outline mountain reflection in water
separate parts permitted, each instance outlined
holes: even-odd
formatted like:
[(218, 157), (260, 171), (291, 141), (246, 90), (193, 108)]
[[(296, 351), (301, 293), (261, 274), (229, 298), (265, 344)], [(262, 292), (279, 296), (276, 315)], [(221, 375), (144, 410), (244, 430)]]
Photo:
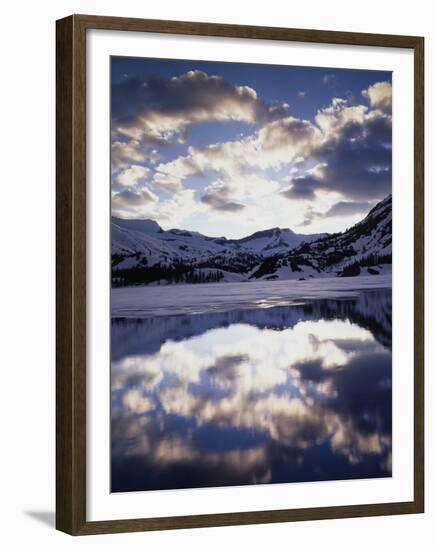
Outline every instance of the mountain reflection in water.
[(362, 292), (355, 298), (343, 300), (321, 300), (301, 305), (195, 315), (112, 321), (112, 425), (112, 491), (126, 491), (383, 477), (391, 476), (392, 367), (391, 358), (391, 289)]

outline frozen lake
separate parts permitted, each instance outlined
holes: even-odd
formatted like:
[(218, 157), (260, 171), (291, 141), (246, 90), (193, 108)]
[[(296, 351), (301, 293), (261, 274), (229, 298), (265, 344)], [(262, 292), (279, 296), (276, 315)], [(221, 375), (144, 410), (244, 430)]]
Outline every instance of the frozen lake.
[(143, 318), (170, 315), (197, 314), (290, 305), (328, 298), (341, 298), (357, 296), (360, 291), (381, 288), (391, 288), (391, 275), (379, 275), (344, 278), (320, 278), (301, 281), (269, 281), (201, 284), (195, 285), (171, 285), (112, 288), (111, 295), (112, 318)]

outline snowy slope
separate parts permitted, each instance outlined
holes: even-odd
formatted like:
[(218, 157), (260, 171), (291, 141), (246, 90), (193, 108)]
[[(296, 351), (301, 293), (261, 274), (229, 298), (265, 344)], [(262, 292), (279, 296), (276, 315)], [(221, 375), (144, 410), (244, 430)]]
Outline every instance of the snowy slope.
[(257, 232), (251, 235), (238, 240), (232, 240), (227, 243), (234, 243), (245, 250), (267, 257), (288, 252), (303, 242), (310, 242), (324, 236), (324, 234), (313, 234), (311, 235), (297, 234), (290, 229), (274, 228)]
[(390, 195), (373, 208), (363, 220), (342, 233), (313, 235), (299, 235), (288, 229), (274, 228), (257, 232), (241, 239), (232, 239), (208, 237), (199, 233), (176, 229), (164, 230), (153, 220), (124, 220), (112, 217), (112, 280), (115, 286), (146, 283), (175, 282), (200, 283), (204, 282), (264, 280), (296, 280), (321, 277), (387, 274), (391, 272), (392, 236), (392, 208)]
[(158, 223), (152, 220), (148, 219), (141, 220), (129, 219), (124, 219), (112, 217), (112, 223), (121, 228), (127, 230), (147, 235), (155, 235), (163, 232), (163, 230)]
[(126, 220), (112, 217), (112, 265), (118, 269), (130, 269), (136, 267), (152, 266), (158, 264), (168, 265), (175, 262), (186, 262), (203, 267), (219, 267), (230, 271), (236, 266), (235, 272), (247, 271), (260, 262), (262, 258), (287, 252), (304, 241), (309, 242), (319, 237), (319, 235), (304, 235), (296, 234), (292, 230), (275, 228), (255, 233), (249, 236), (238, 240), (232, 239), (208, 237), (196, 232), (174, 229), (165, 231), (155, 222), (151, 220)]
[(374, 207), (364, 219), (344, 232), (327, 235), (309, 243), (302, 243), (285, 255), (279, 255), (265, 259), (250, 276), (256, 279), (298, 279), (336, 275), (341, 276), (348, 276), (385, 274), (391, 272), (392, 238), (392, 200), (390, 195)]

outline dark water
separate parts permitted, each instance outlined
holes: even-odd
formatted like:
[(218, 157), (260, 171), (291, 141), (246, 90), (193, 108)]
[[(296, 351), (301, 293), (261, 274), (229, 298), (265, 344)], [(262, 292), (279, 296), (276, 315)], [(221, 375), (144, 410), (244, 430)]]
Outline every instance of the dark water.
[(195, 315), (112, 321), (112, 492), (127, 491), (384, 477), (391, 477), (392, 379), (391, 346), (391, 289), (362, 292), (357, 298), (342, 300), (321, 300), (302, 305)]

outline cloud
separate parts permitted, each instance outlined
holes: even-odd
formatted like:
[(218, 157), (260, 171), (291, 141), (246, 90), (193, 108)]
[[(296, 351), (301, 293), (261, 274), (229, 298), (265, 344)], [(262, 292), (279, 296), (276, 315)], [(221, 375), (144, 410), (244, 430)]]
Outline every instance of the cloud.
[(315, 191), (318, 186), (319, 179), (322, 179), (327, 165), (323, 163), (324, 164), (319, 164), (308, 170), (301, 176), (293, 176), (294, 173), (298, 173), (298, 170), (291, 170), (289, 180), (290, 185), (281, 190), (281, 195), (289, 199), (302, 200), (311, 200), (315, 198)]
[(134, 186), (146, 178), (150, 174), (150, 169), (146, 167), (139, 165), (133, 164), (128, 168), (119, 173), (116, 178), (116, 183), (122, 186)]
[(364, 212), (368, 212), (373, 205), (374, 204), (366, 201), (357, 202), (341, 201), (334, 204), (324, 215), (325, 217), (332, 216), (342, 216), (344, 217), (362, 213)]
[(146, 157), (145, 150), (141, 145), (139, 141), (133, 139), (127, 142), (119, 141), (118, 140), (113, 142), (111, 148), (111, 157), (112, 171), (116, 171), (120, 169), (128, 167), (131, 162), (140, 162), (145, 161)]
[(153, 149), (150, 154), (150, 160), (151, 164), (155, 164), (158, 161), (159, 157), (160, 156), (158, 151), (156, 150), (158, 149)]
[(310, 122), (292, 117), (286, 117), (266, 124), (252, 135), (237, 141), (212, 144), (200, 149), (190, 147), (188, 156), (182, 156), (168, 163), (163, 163), (155, 167), (157, 171), (177, 179), (179, 182), (193, 175), (201, 175), (208, 171), (210, 171), (233, 178), (241, 174), (245, 175), (253, 173), (257, 170), (266, 170), (270, 168), (276, 168), (289, 163), (295, 158), (299, 162), (313, 150), (321, 141), (321, 131)]
[(305, 98), (306, 94), (306, 92), (304, 91), (298, 91), (297, 94), (298, 98), (302, 99)]
[(174, 178), (180, 183), (189, 176), (212, 172), (229, 181), (240, 175), (248, 176), (262, 170), (277, 169), (292, 163), (301, 164), (307, 159), (316, 161), (323, 169), (300, 171), (280, 193), (288, 199), (313, 199), (317, 190), (335, 191), (350, 199), (357, 200), (370, 200), (384, 197), (391, 189), (391, 116), (379, 110), (370, 110), (367, 106), (350, 104), (348, 99), (334, 98), (329, 106), (318, 111), (314, 123), (289, 116), (267, 123), (252, 135), (237, 141), (212, 144), (201, 149), (190, 147), (188, 155), (180, 157), (171, 162), (157, 166), (157, 170)]
[(324, 212), (317, 212), (312, 207), (308, 207), (304, 220), (298, 225), (303, 226), (308, 226), (315, 220), (333, 217), (351, 217), (359, 214), (362, 215), (366, 214), (373, 207), (373, 203), (366, 201), (340, 201), (333, 204), (329, 209)]
[[(314, 122), (288, 116), (269, 122), (252, 134), (239, 140), (208, 145), (202, 148), (190, 147), (187, 155), (181, 156), (170, 162), (157, 165), (154, 181), (162, 186), (183, 187), (185, 180), (193, 176), (218, 176), (218, 182), (207, 188), (199, 201), (216, 211), (237, 212), (247, 205), (246, 200), (249, 194), (258, 201), (260, 197), (266, 196), (268, 184), (270, 193), (278, 191), (279, 185), (269, 177), (270, 170), (275, 171), (288, 167), (288, 176), (278, 195), (290, 200), (314, 201), (319, 191), (337, 193), (343, 197), (342, 203), (347, 203), (328, 213), (328, 217), (343, 217), (346, 208), (349, 214), (352, 207), (357, 214), (357, 206), (383, 197), (391, 191), (391, 117), (378, 109), (370, 110), (367, 106), (350, 104), (348, 99), (334, 98), (329, 106), (318, 111)], [(316, 219), (313, 214), (311, 221), (306, 218), (301, 222), (306, 225)], [(254, 215), (254, 210), (250, 206), (245, 214)], [(304, 170), (303, 165), (318, 162), (313, 166)]]
[(357, 200), (372, 200), (382, 198), (391, 191), (391, 146), (391, 142), (383, 144), (379, 141), (380, 134), (391, 135), (391, 120), (378, 120), (379, 127), (375, 132), (373, 128), (368, 128), (364, 125), (344, 128), (339, 137), (332, 142), (326, 143), (317, 152), (318, 157), (324, 159), (327, 166), (322, 176), (318, 181), (318, 187), (339, 192), (345, 197)]
[(327, 138), (338, 137), (341, 130), (347, 126), (354, 125), (361, 125), (364, 121), (364, 117), (368, 109), (366, 106), (360, 105), (355, 106), (353, 105), (349, 107), (348, 100), (336, 97), (332, 99), (331, 105), (328, 107), (318, 111), (315, 120)]
[(116, 134), (128, 136), (134, 139), (144, 139), (149, 143), (165, 141), (183, 133), (190, 124), (206, 121), (217, 121), (234, 120), (262, 124), (284, 116), (289, 106), (284, 103), (270, 105), (258, 98), (255, 90), (248, 86), (241, 86), (230, 83), (220, 76), (210, 75), (200, 70), (191, 70), (184, 74), (165, 80), (157, 78), (142, 79), (138, 78), (130, 78), (112, 87), (113, 126)]
[(293, 179), (292, 178), (292, 183), (287, 187), (283, 188), (280, 193), (280, 194), (288, 199), (299, 200), (313, 200), (315, 197), (315, 191), (317, 182), (312, 180), (308, 177), (298, 177)]
[(180, 186), (183, 180), (193, 175), (201, 173), (202, 169), (197, 158), (195, 160), (192, 155), (187, 156), (181, 156), (167, 163), (161, 163), (156, 166), (156, 171), (153, 179), (156, 183), (164, 185), (168, 183), (173, 186), (176, 185)]
[(370, 111), (365, 105), (349, 106), (348, 101), (340, 98), (334, 98), (330, 106), (317, 112), (315, 120), (322, 132), (322, 139), (317, 141), (311, 149), (311, 158), (317, 160), (323, 167), (321, 171), (314, 172), (309, 170), (299, 175), (283, 193), (288, 198), (302, 198), (305, 192), (307, 198), (311, 198), (316, 190), (339, 192), (343, 197), (356, 201), (381, 199), (391, 191), (391, 116), (377, 109)]
[(112, 194), (112, 209), (119, 210), (125, 209), (125, 208), (142, 206), (148, 203), (157, 201), (158, 197), (149, 190), (145, 188), (138, 191), (133, 191), (128, 189), (118, 192)]
[(174, 193), (182, 189), (181, 182), (181, 178), (168, 173), (159, 172), (155, 172), (153, 176), (152, 181), (153, 185), (158, 187), (164, 190)]
[(124, 218), (129, 218), (146, 219), (150, 218), (158, 222), (166, 217), (162, 213), (165, 207), (165, 203), (172, 205), (174, 201), (161, 201), (158, 195), (147, 188), (143, 187), (141, 188), (125, 188), (120, 191), (112, 191), (111, 200), (111, 211), (113, 216)]
[(195, 191), (192, 189), (185, 189), (181, 188), (171, 193), (170, 198), (163, 198), (146, 187), (138, 190), (126, 188), (120, 192), (116, 192), (112, 193), (112, 214), (121, 217), (145, 219), (152, 219), (168, 229), (172, 227), (179, 227), (186, 218), (190, 216), (193, 211), (198, 212), (207, 209), (205, 205), (195, 199)]
[(308, 155), (321, 139), (321, 134), (318, 128), (309, 121), (299, 119), (292, 117), (288, 117), (272, 122), (259, 130), (256, 142), (256, 148), (261, 154), (261, 156), (265, 154), (267, 159), (267, 166), (279, 165), (284, 163), (288, 163), (296, 157)]
[[(242, 214), (233, 217), (241, 232), (258, 230), (258, 221), (263, 214), (263, 223), (269, 223), (271, 215), (263, 209), (266, 203), (280, 219), (287, 219), (290, 212), (294, 224), (310, 225), (314, 220), (339, 218), (358, 214), (356, 207), (382, 198), (391, 191), (391, 117), (387, 109), (391, 102), (391, 84), (379, 82), (362, 91), (369, 102), (365, 105), (355, 104), (355, 98), (334, 97), (329, 105), (319, 110), (313, 120), (304, 120), (290, 115), (286, 104), (267, 105), (251, 87), (234, 85), (220, 77), (210, 76), (200, 71), (189, 72), (168, 80), (150, 79), (128, 79), (115, 94), (114, 103), (112, 159), (113, 181), (121, 191), (129, 189), (131, 194), (116, 193), (113, 199), (113, 206), (119, 214), (151, 217), (164, 225), (176, 226), (194, 213), (207, 213), (208, 219), (218, 225), (224, 213)], [(183, 139), (189, 126), (207, 120), (241, 120), (252, 123), (251, 133), (232, 140), (186, 147), (183, 154), (177, 157), (162, 153), (162, 148), (172, 141)], [(314, 201), (312, 213), (304, 217), (299, 201)], [(127, 93), (122, 102), (118, 96), (122, 89)], [(143, 192), (138, 189), (145, 181), (148, 188)], [(194, 229), (205, 231), (201, 221)]]
[(132, 388), (123, 395), (122, 402), (125, 408), (129, 411), (138, 414), (143, 414), (153, 410), (154, 406), (153, 400), (145, 396), (139, 391), (135, 388)]
[(201, 202), (216, 210), (228, 212), (236, 212), (243, 209), (245, 205), (232, 201), (230, 197), (231, 190), (227, 185), (217, 182), (206, 188), (206, 193), (200, 198)]
[(364, 96), (368, 99), (371, 106), (376, 109), (379, 109), (385, 113), (391, 114), (392, 108), (392, 87), (390, 82), (383, 81), (385, 82), (378, 82), (373, 85), (368, 87), (368, 89), (362, 91), (363, 96)]

